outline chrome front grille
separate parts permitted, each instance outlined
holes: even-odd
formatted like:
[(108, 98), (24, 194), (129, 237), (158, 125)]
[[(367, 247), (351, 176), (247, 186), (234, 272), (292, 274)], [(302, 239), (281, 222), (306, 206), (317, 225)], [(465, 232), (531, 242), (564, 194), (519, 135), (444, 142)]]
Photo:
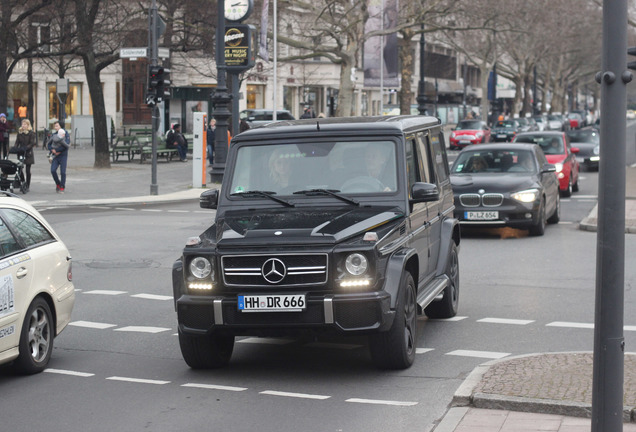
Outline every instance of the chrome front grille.
[(477, 207), (481, 205), (485, 207), (496, 207), (502, 205), (504, 198), (502, 194), (494, 193), (480, 195), (478, 194), (460, 194), (459, 199), (460, 204), (464, 207)]
[(269, 254), (267, 255), (230, 255), (221, 257), (221, 262), (224, 285), (229, 286), (252, 286), (275, 287), (285, 287), (301, 285), (316, 285), (326, 283), (328, 271), (328, 259), (327, 254)]

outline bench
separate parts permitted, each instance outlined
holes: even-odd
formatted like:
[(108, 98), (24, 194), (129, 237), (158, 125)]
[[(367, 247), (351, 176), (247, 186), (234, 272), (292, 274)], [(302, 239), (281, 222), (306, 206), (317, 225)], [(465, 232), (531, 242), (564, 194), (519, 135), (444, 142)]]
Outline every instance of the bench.
[(120, 156), (127, 156), (127, 160), (130, 161), (134, 159), (134, 155), (141, 152), (141, 147), (139, 142), (137, 136), (131, 135), (133, 136), (121, 136), (117, 137), (116, 141), (112, 146), (110, 151), (113, 162), (117, 162)]
[[(157, 147), (157, 158), (165, 157), (166, 162), (170, 162), (175, 154), (178, 158), (178, 152), (176, 148), (168, 148), (166, 141), (163, 137), (158, 138)], [(147, 140), (142, 140), (146, 143), (141, 147), (140, 158), (140, 164), (142, 163), (147, 159), (152, 159), (152, 138), (147, 136)]]
[(131, 127), (128, 132), (129, 135), (144, 136), (151, 136), (152, 134), (152, 128), (150, 127)]

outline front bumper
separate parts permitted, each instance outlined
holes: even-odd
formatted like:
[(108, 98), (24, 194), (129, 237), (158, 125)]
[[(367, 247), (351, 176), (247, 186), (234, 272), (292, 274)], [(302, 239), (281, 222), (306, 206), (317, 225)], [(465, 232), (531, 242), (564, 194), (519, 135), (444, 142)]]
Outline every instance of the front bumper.
[(213, 331), (221, 331), (236, 335), (278, 335), (301, 332), (369, 333), (388, 330), (393, 322), (394, 312), (390, 307), (391, 297), (386, 291), (348, 294), (307, 295), (307, 308), (300, 312), (243, 312), (238, 309), (238, 303), (236, 295), (218, 296), (203, 296), (181, 295), (176, 302), (176, 306), (180, 331), (193, 334), (207, 334)]
[[(497, 207), (464, 207), (456, 203), (454, 217), (459, 221), (461, 225), (470, 226), (486, 226), (499, 227), (506, 226), (516, 228), (527, 228), (534, 225), (538, 222), (540, 202), (528, 203), (512, 203), (508, 200), (505, 204)], [(492, 212), (497, 211), (499, 216), (495, 219), (487, 220), (476, 220), (467, 218), (467, 212)]]

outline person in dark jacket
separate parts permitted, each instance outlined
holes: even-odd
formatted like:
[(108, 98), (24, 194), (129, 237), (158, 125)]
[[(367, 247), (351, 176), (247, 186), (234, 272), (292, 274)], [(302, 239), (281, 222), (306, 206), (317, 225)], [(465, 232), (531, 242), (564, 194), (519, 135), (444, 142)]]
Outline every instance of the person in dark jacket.
[(216, 129), (216, 121), (213, 117), (209, 122), (209, 125), (207, 129), (207, 153), (208, 161), (210, 166), (213, 164), (214, 158), (215, 131)]
[(2, 112), (0, 115), (0, 145), (2, 153), (2, 159), (6, 159), (8, 155), (9, 137), (9, 126), (6, 115)]
[(34, 163), (34, 155), (33, 148), (37, 146), (37, 138), (35, 133), (33, 130), (29, 119), (25, 119), (21, 121), (21, 126), (18, 131), (15, 143), (14, 148), (18, 150), (23, 150), (25, 159), (24, 162), (26, 168), (25, 172), (26, 174), (26, 189), (29, 190), (31, 178), (31, 167)]
[[(56, 193), (64, 193), (65, 189), (66, 173), (69, 145), (66, 141), (66, 131), (60, 127), (59, 122), (56, 122), (54, 126), (57, 131), (58, 132), (53, 134), (49, 141), (47, 146), (49, 149), (53, 158), (51, 162), (51, 173), (56, 185)], [(60, 175), (58, 178), (57, 170), (59, 166), (60, 170)]]
[(187, 141), (183, 134), (181, 133), (180, 124), (174, 124), (172, 130), (169, 131), (166, 139), (166, 143), (169, 147), (177, 149), (179, 155), (182, 162), (187, 162)]

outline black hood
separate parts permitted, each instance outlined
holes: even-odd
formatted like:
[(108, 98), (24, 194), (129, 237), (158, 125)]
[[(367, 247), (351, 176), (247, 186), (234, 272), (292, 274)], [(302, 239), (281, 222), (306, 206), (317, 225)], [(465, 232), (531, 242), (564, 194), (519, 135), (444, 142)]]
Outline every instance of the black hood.
[(535, 187), (540, 187), (538, 180), (533, 176), (526, 173), (494, 173), (492, 174), (481, 174), (473, 175), (469, 174), (451, 175), (451, 183), (455, 194), (464, 193), (477, 193), (478, 190), (482, 189), (487, 193), (499, 193), (514, 192)]
[(228, 211), (216, 223), (216, 242), (219, 247), (227, 246), (264, 243), (269, 244), (334, 244), (365, 232), (373, 228), (386, 229), (396, 224), (405, 215), (396, 207), (375, 207), (315, 208), (308, 208), (232, 211)]

